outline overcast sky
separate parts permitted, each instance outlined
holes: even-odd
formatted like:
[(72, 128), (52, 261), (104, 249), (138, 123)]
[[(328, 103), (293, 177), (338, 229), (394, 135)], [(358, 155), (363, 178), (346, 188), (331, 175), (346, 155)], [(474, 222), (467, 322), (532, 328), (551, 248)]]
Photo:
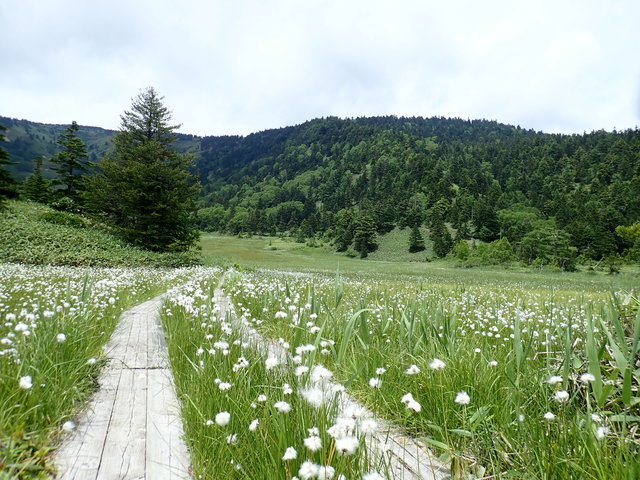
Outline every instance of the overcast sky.
[(634, 128), (640, 124), (640, 0), (385, 0), (171, 0), (0, 0), (0, 115), (47, 123), (92, 125), (115, 129), (120, 126), (120, 116), (143, 87), (154, 86), (164, 98), (182, 132), (203, 135), (244, 134), (332, 115), (343, 117), (389, 115), (483, 118), (548, 132), (579, 133), (586, 131)]

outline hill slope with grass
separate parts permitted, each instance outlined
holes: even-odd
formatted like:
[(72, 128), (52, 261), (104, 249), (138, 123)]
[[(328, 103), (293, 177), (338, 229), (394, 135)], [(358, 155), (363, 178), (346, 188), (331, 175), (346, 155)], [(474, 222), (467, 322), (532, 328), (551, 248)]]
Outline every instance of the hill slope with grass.
[(58, 211), (37, 203), (14, 201), (9, 201), (7, 210), (0, 212), (0, 262), (8, 262), (41, 265), (130, 266), (173, 267), (200, 263), (199, 255), (189, 252), (182, 254), (163, 254), (147, 251), (132, 247), (103, 230), (98, 225), (79, 215)]

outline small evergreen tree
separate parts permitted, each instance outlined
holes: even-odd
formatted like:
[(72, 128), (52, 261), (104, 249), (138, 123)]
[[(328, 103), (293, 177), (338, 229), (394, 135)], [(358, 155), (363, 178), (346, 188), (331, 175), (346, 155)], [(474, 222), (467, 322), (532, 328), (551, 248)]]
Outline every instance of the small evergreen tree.
[(62, 190), (64, 195), (72, 199), (77, 199), (78, 195), (78, 191), (82, 189), (82, 179), (87, 170), (88, 165), (87, 162), (88, 155), (86, 147), (84, 143), (78, 136), (79, 126), (74, 120), (72, 123), (59, 138), (57, 142), (63, 150), (50, 159), (54, 165), (51, 169), (58, 174), (59, 179), (54, 183), (65, 186)]
[(359, 253), (361, 258), (367, 257), (369, 253), (374, 251), (377, 249), (378, 245), (376, 241), (376, 226), (372, 217), (368, 215), (362, 215), (356, 218), (354, 236), (354, 249)]
[(156, 251), (185, 251), (195, 244), (199, 235), (196, 225), (195, 204), (201, 186), (191, 172), (193, 156), (176, 153), (171, 147), (176, 138), (175, 131), (180, 125), (170, 125), (171, 115), (154, 88), (150, 87), (142, 91), (133, 101), (131, 111), (126, 111), (121, 117), (121, 128), (114, 138), (114, 152), (106, 157), (99, 165), (99, 174), (92, 177), (86, 198), (88, 206), (95, 211), (103, 213), (119, 235), (132, 244)]
[[(4, 206), (6, 199), (16, 195), (16, 183), (6, 167), (14, 163), (9, 160), (10, 157), (8, 152), (4, 148), (0, 147), (0, 208)], [(3, 132), (7, 129), (0, 124), (0, 142), (4, 142), (6, 139)]]
[(44, 177), (41, 170), (44, 158), (43, 156), (39, 156), (34, 159), (34, 169), (32, 174), (25, 180), (23, 188), (25, 197), (28, 199), (41, 203), (48, 203), (51, 199), (52, 194), (51, 187), (51, 182)]
[(409, 252), (414, 253), (419, 252), (425, 250), (425, 245), (424, 240), (421, 233), (418, 225), (414, 225), (411, 230), (409, 241)]

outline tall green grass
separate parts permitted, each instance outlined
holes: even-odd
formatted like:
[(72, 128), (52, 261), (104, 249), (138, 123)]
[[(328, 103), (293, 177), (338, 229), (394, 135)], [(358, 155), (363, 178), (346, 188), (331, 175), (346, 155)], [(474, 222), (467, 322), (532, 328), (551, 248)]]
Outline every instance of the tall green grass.
[[(524, 290), (517, 283), (489, 286), (483, 283), (462, 285), (440, 282), (407, 281), (405, 277), (353, 275), (337, 284), (330, 275), (293, 275), (268, 271), (235, 275), (228, 289), (244, 316), (253, 320), (253, 326), (269, 335), (325, 345), (319, 356), (344, 380), (355, 377), (350, 389), (381, 415), (404, 426), (408, 432), (425, 439), (451, 467), (455, 476), (470, 473), (505, 478), (562, 478), (629, 479), (640, 476), (640, 412), (638, 348), (640, 321), (636, 297), (594, 290), (558, 290), (552, 287)], [(293, 305), (300, 313), (297, 318), (277, 318), (276, 312)], [(401, 397), (408, 393), (420, 404), (420, 412), (409, 409)], [(313, 320), (304, 308), (304, 304), (321, 306)], [(455, 402), (463, 391), (471, 398), (469, 404)], [(445, 368), (435, 368), (434, 358), (442, 361)]]
[(101, 347), (108, 341), (123, 310), (163, 291), (168, 286), (181, 281), (189, 273), (183, 270), (109, 269), (58, 267), (33, 267), (5, 264), (0, 266), (0, 418), (0, 478), (47, 478), (53, 473), (47, 460), (66, 422), (71, 421), (83, 405), (89, 394), (97, 388), (97, 378), (106, 360)]
[[(385, 471), (384, 459), (371, 459), (364, 445), (366, 434), (358, 412), (346, 413), (340, 409), (332, 386), (314, 381), (318, 357), (311, 351), (302, 355), (298, 364), (283, 358), (269, 365), (270, 354), (264, 349), (256, 348), (228, 316), (222, 316), (215, 306), (211, 293), (218, 278), (205, 278), (170, 293), (162, 317), (168, 343), (172, 369), (181, 403), (187, 442), (192, 455), (194, 474), (197, 478), (212, 479), (220, 478), (289, 480), (298, 474), (300, 478), (360, 478), (371, 470)], [(312, 437), (321, 444), (317, 450), (309, 449), (304, 440)], [(305, 464), (309, 475), (315, 470), (326, 469), (322, 475), (305, 476)], [(295, 458), (286, 459), (285, 454), (290, 447), (296, 451)], [(216, 421), (226, 412), (231, 416), (228, 423)], [(341, 453), (342, 443), (352, 441), (358, 446), (350, 446)], [(282, 412), (280, 402), (285, 402), (291, 411)], [(343, 435), (337, 434), (335, 424), (344, 430)], [(297, 368), (308, 368), (304, 374)], [(310, 388), (316, 388), (311, 399)], [(291, 350), (300, 345), (291, 343)], [(346, 441), (342, 437), (353, 437)]]

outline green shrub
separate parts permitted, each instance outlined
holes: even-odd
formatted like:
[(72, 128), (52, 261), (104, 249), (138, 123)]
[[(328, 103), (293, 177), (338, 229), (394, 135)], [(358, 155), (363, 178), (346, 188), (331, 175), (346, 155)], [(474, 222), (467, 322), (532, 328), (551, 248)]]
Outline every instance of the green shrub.
[(78, 216), (64, 211), (53, 210), (49, 210), (40, 214), (40, 218), (50, 223), (72, 227), (79, 228), (83, 228), (87, 226), (86, 221), (82, 218)]

